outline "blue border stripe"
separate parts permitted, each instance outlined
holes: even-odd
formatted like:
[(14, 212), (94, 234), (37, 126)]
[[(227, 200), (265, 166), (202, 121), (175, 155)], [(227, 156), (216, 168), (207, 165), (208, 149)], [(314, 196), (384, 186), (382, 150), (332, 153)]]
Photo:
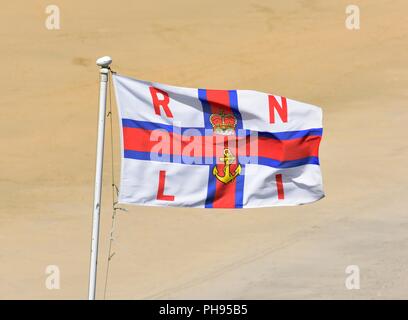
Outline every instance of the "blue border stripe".
[[(196, 165), (208, 165), (211, 171), (216, 161), (215, 157), (211, 159), (211, 158), (204, 159), (204, 157), (197, 157), (177, 156), (165, 154), (166, 155), (160, 155), (161, 158), (157, 159), (151, 159), (151, 153), (131, 150), (124, 150), (124, 158), (143, 160), (164, 162), (173, 163), (178, 163)], [(295, 167), (308, 164), (312, 164), (319, 165), (319, 157), (308, 157), (300, 159), (285, 161), (280, 161), (273, 159), (263, 157), (259, 157), (254, 164), (263, 165), (276, 168), (288, 168)], [(211, 162), (211, 164), (205, 164), (205, 159), (207, 162)], [(214, 177), (211, 172), (210, 177)], [(239, 175), (238, 177), (243, 177), (243, 175)], [(245, 165), (241, 164), (242, 168)]]
[(239, 111), (238, 106), (238, 102), (237, 91), (235, 90), (229, 90), (229, 95), (230, 107), (237, 121), (236, 129), (243, 129), (242, 117), (240, 112)]
[(189, 136), (205, 136), (205, 129), (200, 127), (182, 128), (171, 125), (164, 124), (158, 123), (154, 123), (146, 121), (138, 121), (130, 119), (122, 119), (122, 126), (128, 128), (137, 128), (147, 130), (151, 130), (151, 131), (159, 129), (164, 130), (168, 132), (177, 132), (182, 134), (186, 134)]
[[(243, 126), (242, 117), (240, 112), (239, 112), (237, 92), (236, 90), (229, 90), (229, 101), (230, 107), (237, 121), (236, 130), (236, 134), (242, 136), (241, 131), (242, 133)], [(236, 177), (235, 180), (236, 185), (235, 186), (235, 208), (242, 208), (243, 206), (244, 181), (245, 179), (245, 165), (241, 163), (241, 174)], [(246, 130), (245, 133), (246, 135), (250, 134), (250, 130)]]
[(244, 183), (245, 177), (245, 165), (243, 164), (241, 164), (241, 174), (240, 174), (235, 178), (236, 180), (235, 200), (235, 207), (238, 208), (242, 208), (243, 206)]
[(198, 89), (198, 96), (203, 108), (203, 112), (205, 128), (208, 129), (212, 129), (212, 126), (209, 119), (211, 115), (211, 107), (208, 101), (207, 100), (207, 93), (206, 89)]
[[(197, 135), (199, 131), (201, 136), (205, 136), (205, 128), (196, 127), (186, 128), (181, 128), (170, 125), (145, 121), (134, 120), (130, 119), (122, 119), (122, 126), (128, 128), (138, 128), (147, 130), (151, 130), (162, 129), (169, 132), (173, 132), (176, 127), (183, 135), (188, 130), (192, 129), (197, 130)], [(288, 140), (306, 137), (309, 136), (322, 136), (323, 128), (314, 128), (310, 129), (293, 131), (270, 133), (272, 132), (262, 132), (252, 131), (253, 133), (257, 133), (259, 137), (264, 137), (279, 140)], [(212, 129), (211, 123), (209, 121), (209, 114), (205, 110), (204, 115), (206, 124), (205, 124), (207, 129)], [(244, 135), (246, 134), (247, 136), (251, 134), (251, 130), (245, 130)], [(242, 121), (237, 121), (237, 128), (239, 124), (242, 126)], [(191, 132), (187, 132), (189, 136), (192, 136)], [(208, 102), (204, 103), (207, 104), (209, 109)], [(244, 136), (241, 133), (240, 136)], [(206, 109), (203, 105), (204, 110)]]
[(262, 157), (258, 157), (258, 164), (276, 168), (288, 168), (300, 166), (304, 165), (309, 164), (319, 165), (319, 158), (317, 157), (308, 157), (300, 159), (285, 161), (280, 161), (268, 158)]
[[(207, 187), (207, 196), (205, 202), (205, 208), (213, 208), (213, 203), (215, 195), (216, 187), (216, 177), (212, 174), (213, 166), (209, 164), (208, 169), (209, 171)], [(212, 126), (210, 122), (211, 111), (211, 107), (207, 99), (207, 93), (206, 89), (198, 89), (198, 97), (201, 102), (203, 109), (204, 124), (206, 129), (212, 129)], [(211, 163), (216, 163), (215, 161)]]
[(173, 131), (173, 126), (159, 123), (155, 123), (147, 121), (143, 121), (128, 119), (124, 118), (123, 120), (122, 118), (122, 125), (123, 127), (132, 128), (138, 128), (148, 130), (163, 129), (170, 132)]
[(322, 136), (323, 129), (321, 128), (311, 128), (313, 129), (300, 130), (296, 131), (278, 132), (273, 133), (271, 132), (258, 132), (258, 136), (260, 137), (264, 137), (279, 140), (288, 140), (301, 138), (309, 136)]
[(183, 155), (184, 156), (169, 154), (153, 154), (157, 156), (152, 159), (152, 153), (148, 152), (131, 150), (124, 150), (124, 158), (152, 161), (172, 163), (176, 163), (196, 165), (208, 165), (205, 163), (215, 163), (215, 157), (194, 157)]
[(216, 191), (216, 178), (213, 174), (212, 172), (213, 170), (213, 166), (208, 166), (209, 172), (208, 180), (207, 195), (205, 202), (205, 208), (213, 208), (213, 204)]

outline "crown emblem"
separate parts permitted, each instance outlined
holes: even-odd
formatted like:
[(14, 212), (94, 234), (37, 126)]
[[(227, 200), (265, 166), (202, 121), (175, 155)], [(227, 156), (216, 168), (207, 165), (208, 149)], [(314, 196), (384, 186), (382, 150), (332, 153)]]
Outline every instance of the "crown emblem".
[(215, 114), (211, 114), (210, 118), (209, 119), (210, 122), (213, 127), (213, 129), (216, 134), (227, 135), (233, 135), (235, 132), (235, 127), (237, 123), (237, 121), (233, 114), (228, 113), (226, 115), (222, 109), (220, 112)]

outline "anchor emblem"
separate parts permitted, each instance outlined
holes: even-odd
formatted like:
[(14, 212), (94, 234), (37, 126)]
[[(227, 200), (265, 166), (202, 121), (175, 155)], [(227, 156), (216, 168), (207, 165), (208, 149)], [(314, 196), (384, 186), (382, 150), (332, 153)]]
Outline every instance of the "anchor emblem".
[(213, 171), (213, 175), (221, 182), (225, 184), (226, 184), (234, 180), (241, 172), (241, 166), (239, 163), (237, 166), (234, 173), (232, 173), (230, 167), (234, 160), (235, 160), (235, 156), (232, 154), (228, 148), (224, 149), (224, 156), (219, 159), (224, 162), (224, 174), (223, 176), (219, 176), (217, 166), (214, 166)]

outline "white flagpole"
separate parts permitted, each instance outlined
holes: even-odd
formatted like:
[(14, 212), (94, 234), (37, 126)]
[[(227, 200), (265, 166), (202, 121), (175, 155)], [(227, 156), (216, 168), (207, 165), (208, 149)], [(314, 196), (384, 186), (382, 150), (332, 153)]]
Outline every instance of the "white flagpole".
[(103, 166), (104, 144), (106, 109), (106, 98), (109, 70), (109, 66), (113, 60), (110, 57), (106, 56), (98, 59), (96, 63), (100, 68), (100, 82), (99, 105), (98, 132), (97, 143), (96, 171), (95, 176), (94, 202), (93, 207), (93, 221), (91, 247), (91, 255), (89, 279), (89, 287), (88, 296), (89, 300), (95, 300), (96, 288), (97, 265), (99, 232), (101, 199)]

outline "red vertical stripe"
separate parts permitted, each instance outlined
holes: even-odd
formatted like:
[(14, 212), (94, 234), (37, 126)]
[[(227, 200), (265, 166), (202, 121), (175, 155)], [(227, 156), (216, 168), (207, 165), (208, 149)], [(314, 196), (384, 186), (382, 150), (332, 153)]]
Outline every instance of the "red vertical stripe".
[(229, 94), (230, 93), (226, 90), (207, 90), (207, 100), (211, 107), (211, 113), (220, 113), (221, 109), (226, 114), (233, 113), (230, 107)]
[[(236, 179), (235, 179), (229, 183), (225, 184), (216, 179), (216, 183), (215, 194), (213, 204), (213, 208), (235, 208), (235, 199)], [(216, 113), (220, 113), (222, 111), (226, 114), (233, 114), (230, 104), (229, 92), (226, 90), (207, 90), (207, 100), (210, 105), (212, 114)], [(218, 162), (219, 158), (223, 157), (223, 148), (215, 148), (215, 154)], [(224, 173), (223, 169), (225, 167), (222, 163), (217, 164), (218, 174), (223, 175)], [(226, 136), (224, 139), (224, 148), (228, 147)], [(235, 169), (236, 164), (230, 166), (233, 173)], [(237, 158), (234, 148), (230, 150), (234, 155)]]
[(278, 193), (278, 198), (279, 200), (283, 200), (284, 198), (284, 191), (282, 179), (282, 174), (276, 174), (275, 178), (276, 178), (277, 189)]
[[(216, 178), (216, 190), (214, 199), (213, 204), (213, 208), (235, 208), (235, 199), (236, 183), (236, 179), (226, 184), (223, 183)], [(224, 164), (217, 164), (218, 173), (222, 176), (224, 173), (223, 168), (224, 170)], [(232, 166), (230, 168), (232, 173), (235, 172), (236, 166), (236, 160), (235, 163), (230, 165)], [(228, 140), (224, 138), (224, 148), (228, 148)], [(223, 155), (219, 156), (217, 153), (218, 158), (225, 156)], [(234, 150), (230, 149), (232, 152)]]

